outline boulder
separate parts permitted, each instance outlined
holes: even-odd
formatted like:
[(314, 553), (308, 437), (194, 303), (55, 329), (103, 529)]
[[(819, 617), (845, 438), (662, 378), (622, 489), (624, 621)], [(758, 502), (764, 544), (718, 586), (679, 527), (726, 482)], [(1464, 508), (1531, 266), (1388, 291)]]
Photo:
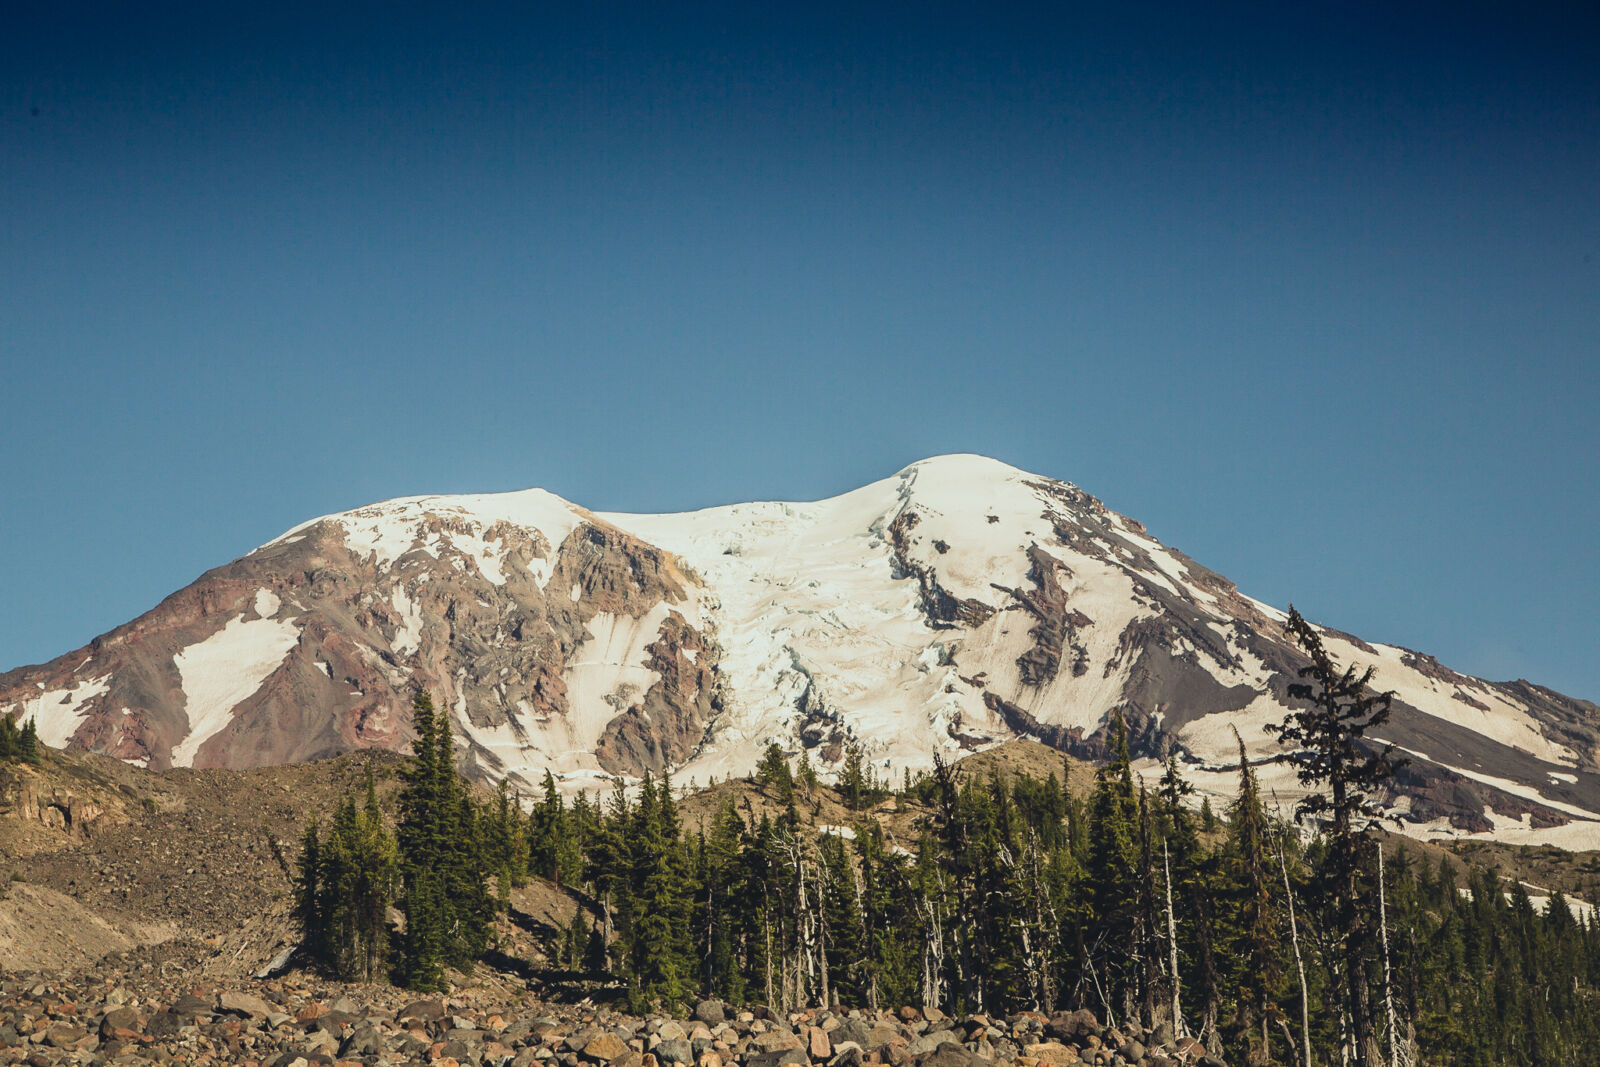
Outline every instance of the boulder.
[(370, 1025), (364, 1025), (355, 1029), (342, 1044), (339, 1051), (342, 1058), (350, 1058), (377, 1054), (383, 1051), (383, 1043), (382, 1036), (376, 1028)]
[(693, 1018), (711, 1027), (719, 1026), (726, 1021), (726, 1011), (723, 1002), (716, 1000), (704, 1000), (696, 1003), (693, 1014)]
[[(693, 1050), (688, 1040), (681, 1036), (667, 1038), (658, 1042), (652, 1051), (660, 1064), (668, 1065), (691, 1064), (694, 1058)], [(682, 1031), (678, 1028), (680, 1036)]]
[(753, 1053), (744, 1060), (745, 1067), (783, 1067), (792, 1063), (798, 1067), (809, 1067), (810, 1061), (806, 1052), (798, 1047)]
[(442, 1019), (446, 1014), (446, 1009), (442, 1001), (436, 998), (428, 998), (412, 1002), (401, 1008), (396, 1015), (396, 1020), (402, 1022), (413, 1020), (424, 1022), (433, 1022)]
[(1051, 1018), (1044, 1028), (1045, 1032), (1048, 1036), (1064, 1042), (1090, 1036), (1098, 1037), (1102, 1033), (1102, 1029), (1094, 1013), (1086, 1008), (1071, 1012), (1059, 1014)]
[(772, 1029), (757, 1035), (753, 1042), (755, 1048), (763, 1052), (780, 1051), (803, 1048), (803, 1044), (799, 1037), (792, 1033), (782, 1029)]
[(963, 1046), (951, 1041), (945, 1041), (920, 1056), (916, 1060), (917, 1067), (977, 1067), (980, 1062), (972, 1053)]
[(607, 1063), (618, 1058), (628, 1049), (624, 1042), (615, 1034), (608, 1031), (602, 1031), (589, 1039), (583, 1046), (582, 1053), (587, 1059)]
[(870, 1043), (871, 1030), (865, 1021), (858, 1017), (853, 1016), (844, 1020), (838, 1028), (835, 1035), (836, 1043), (853, 1042), (863, 1049), (873, 1047)]
[(949, 1030), (929, 1031), (908, 1045), (908, 1049), (913, 1056), (919, 1056), (934, 1050), (940, 1045), (946, 1043), (960, 1043), (956, 1034)]
[(812, 1061), (825, 1062), (833, 1055), (832, 1045), (828, 1032), (819, 1026), (806, 1027), (807, 1050)]
[(1050, 1041), (1026, 1045), (1021, 1052), (1024, 1056), (1037, 1060), (1040, 1064), (1049, 1066), (1077, 1064), (1080, 1060), (1080, 1055), (1077, 1049), (1057, 1041)]
[(133, 1008), (123, 1007), (116, 1007), (106, 1012), (100, 1023), (100, 1032), (103, 1037), (110, 1037), (115, 1030), (135, 1031), (139, 1028), (140, 1021), (138, 1013)]

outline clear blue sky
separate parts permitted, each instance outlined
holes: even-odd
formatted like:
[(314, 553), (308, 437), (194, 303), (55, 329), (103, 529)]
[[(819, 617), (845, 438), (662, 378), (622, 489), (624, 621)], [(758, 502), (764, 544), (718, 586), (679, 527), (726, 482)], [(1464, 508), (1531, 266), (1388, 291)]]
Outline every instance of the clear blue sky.
[(928, 454), (972, 450), (1079, 484), (1262, 599), (1494, 678), (1522, 676), (1600, 700), (1600, 10), (1593, 4), (928, 6), (839, 4), (519, 5), (74, 3), (6, 5), (0, 43), (0, 669), (62, 654), (304, 518), (400, 494), (546, 487), (594, 508), (671, 511), (752, 498), (818, 498), (873, 480)]

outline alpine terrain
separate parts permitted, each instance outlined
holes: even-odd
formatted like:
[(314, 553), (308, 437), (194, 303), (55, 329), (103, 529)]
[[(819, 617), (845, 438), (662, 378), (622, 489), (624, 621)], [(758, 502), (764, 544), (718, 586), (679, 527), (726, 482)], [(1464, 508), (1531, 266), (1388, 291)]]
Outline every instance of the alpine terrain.
[[(312, 520), (200, 578), (136, 619), (48, 663), (0, 673), (0, 713), (35, 719), (41, 741), (110, 755), (147, 768), (263, 768), (363, 749), (410, 750), (412, 695), (426, 689), (447, 708), (471, 773), (530, 792), (550, 769), (566, 793), (649, 772), (702, 781), (750, 772), (771, 742), (808, 757), (826, 778), (857, 743), (885, 779), (1023, 737), (1083, 758), (1103, 758), (1114, 712), (1125, 719), (1136, 766), (1153, 780), (1170, 753), (1204, 792), (1231, 793), (1237, 781), (1237, 728), (1266, 789), (1287, 801), (1300, 790), (1264, 724), (1282, 720), (1303, 655), (1282, 630), (1286, 618), (1074, 486), (973, 455), (930, 458), (846, 495), (811, 503), (756, 502), (672, 515), (595, 513), (543, 491), (398, 499)], [(1323, 629), (1324, 644), (1339, 664), (1376, 667), (1374, 686), (1395, 692), (1392, 717), (1379, 734), (1410, 758), (1385, 799), (1414, 837), (1481, 835), (1508, 842), (1600, 848), (1600, 708), (1525, 681), (1492, 682), (1459, 674), (1425, 654)]]

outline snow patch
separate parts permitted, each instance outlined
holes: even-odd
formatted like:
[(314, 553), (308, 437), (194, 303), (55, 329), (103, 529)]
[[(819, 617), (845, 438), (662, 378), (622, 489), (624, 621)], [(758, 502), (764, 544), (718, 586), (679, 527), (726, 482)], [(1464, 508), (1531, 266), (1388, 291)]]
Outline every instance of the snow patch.
[(92, 699), (105, 693), (109, 689), (110, 674), (99, 678), (81, 681), (71, 688), (46, 691), (23, 703), (18, 723), (25, 723), (29, 717), (34, 719), (39, 739), (47, 745), (57, 748), (65, 748), (87, 714), (86, 704)]
[(255, 597), (254, 606), (257, 615), (263, 619), (269, 619), (277, 613), (281, 605), (280, 599), (271, 590), (264, 588), (258, 591)]
[(1531, 801), (1579, 819), (1597, 823), (1600, 827), (1600, 814), (1578, 806), (1546, 797), (1535, 788), (1515, 781), (1452, 765), (1436, 760), (1431, 760), (1423, 754), (1396, 744), (1396, 749), (1421, 759), (1428, 760), (1475, 781), (1492, 786), (1510, 795)]
[(1376, 669), (1371, 685), (1378, 691), (1393, 690), (1396, 699), (1428, 715), (1447, 721), (1553, 764), (1578, 766), (1579, 758), (1571, 749), (1547, 738), (1527, 708), (1492, 690), (1479, 691), (1486, 708), (1472, 706), (1454, 698), (1456, 684), (1430, 678), (1405, 665), (1403, 657), (1410, 654), (1394, 646), (1373, 644), (1374, 654), (1319, 626), (1325, 647), (1341, 666), (1355, 666), (1358, 671), (1370, 666)]
[(402, 620), (391, 642), (392, 649), (398, 655), (405, 656), (417, 651), (419, 647), (423, 621), (420, 603), (410, 599), (409, 595), (402, 585), (396, 584), (392, 594), (392, 601)]
[(215, 634), (173, 656), (185, 693), (189, 732), (172, 753), (172, 766), (191, 766), (202, 744), (228, 726), (235, 707), (255, 693), (295, 646), (300, 633), (292, 621), (260, 619), (247, 622), (243, 614)]

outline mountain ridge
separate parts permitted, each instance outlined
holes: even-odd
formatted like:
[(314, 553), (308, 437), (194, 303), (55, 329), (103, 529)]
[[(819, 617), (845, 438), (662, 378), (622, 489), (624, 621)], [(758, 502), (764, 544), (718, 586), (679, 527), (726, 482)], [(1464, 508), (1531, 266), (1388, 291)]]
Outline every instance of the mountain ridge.
[[(1177, 752), (1204, 789), (1227, 795), (1237, 726), (1271, 789), (1292, 797), (1300, 787), (1261, 727), (1287, 711), (1286, 685), (1303, 659), (1282, 633), (1283, 616), (1075, 486), (968, 453), (924, 459), (868, 486), (812, 502), (758, 501), (662, 515), (591, 511), (545, 491), (403, 497), (309, 520), (200, 578), (136, 619), (53, 661), (0, 674), (0, 712), (38, 716), (42, 736), (149, 766), (257, 766), (408, 743), (409, 692), (425, 686), (451, 711), (470, 768), (529, 790), (548, 768), (568, 790), (651, 772), (703, 778), (747, 773), (768, 743), (807, 752), (826, 774), (854, 743), (886, 774), (1023, 736), (1079, 756), (1099, 755), (1108, 716), (1120, 710), (1146, 768)], [(1475, 834), (1585, 846), (1600, 841), (1600, 708), (1528, 682), (1492, 683), (1455, 672), (1427, 655), (1322, 628), (1338, 662), (1378, 667), (1377, 685), (1397, 689), (1396, 717), (1383, 735), (1413, 758), (1389, 802), (1418, 834)]]

